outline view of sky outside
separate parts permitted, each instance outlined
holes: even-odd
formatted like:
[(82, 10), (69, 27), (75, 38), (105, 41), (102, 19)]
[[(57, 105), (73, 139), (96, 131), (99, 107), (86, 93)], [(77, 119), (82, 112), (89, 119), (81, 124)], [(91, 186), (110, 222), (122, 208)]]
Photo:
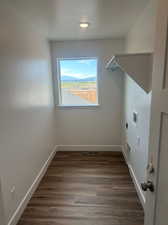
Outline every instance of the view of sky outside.
[(97, 60), (95, 59), (89, 59), (73, 60), (70, 59), (66, 60), (60, 60), (61, 78), (61, 80), (64, 80), (65, 77), (68, 77), (74, 79), (79, 79), (92, 78), (96, 78), (97, 76)]
[(61, 104), (64, 105), (93, 105), (97, 104), (97, 59), (61, 59), (63, 60), (59, 60), (60, 71), (61, 91)]

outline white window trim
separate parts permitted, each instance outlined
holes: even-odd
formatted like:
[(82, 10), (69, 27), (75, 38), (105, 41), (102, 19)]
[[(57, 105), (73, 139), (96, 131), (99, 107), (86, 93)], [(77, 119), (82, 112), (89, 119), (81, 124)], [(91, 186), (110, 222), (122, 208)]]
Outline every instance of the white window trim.
[[(57, 88), (54, 89), (57, 89), (57, 93), (56, 93), (58, 96), (57, 102), (58, 101), (55, 106), (63, 109), (70, 108), (88, 108), (96, 108), (100, 106), (99, 101), (99, 76), (98, 72), (99, 66), (99, 61), (98, 57), (79, 57), (67, 58), (61, 57), (63, 58), (57, 58), (57, 63), (56, 76), (57, 76), (56, 80), (57, 84)], [(60, 63), (61, 60), (86, 60), (93, 59), (97, 60), (97, 79), (96, 83), (97, 97), (97, 104), (81, 105), (65, 105), (61, 104), (62, 100), (61, 91), (61, 84)]]

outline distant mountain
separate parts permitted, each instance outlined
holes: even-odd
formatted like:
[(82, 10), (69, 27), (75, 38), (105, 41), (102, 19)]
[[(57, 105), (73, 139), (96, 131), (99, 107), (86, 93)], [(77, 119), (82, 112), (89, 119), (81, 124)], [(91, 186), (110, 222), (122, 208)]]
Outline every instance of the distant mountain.
[(96, 81), (96, 77), (87, 77), (89, 78), (81, 79), (79, 80), (85, 82), (90, 81)]
[(66, 76), (62, 75), (64, 76), (61, 76), (61, 80), (64, 81), (70, 81), (79, 80), (75, 78), (74, 77), (68, 76), (65, 75)]
[(70, 76), (65, 76), (67, 75), (63, 76), (65, 75), (61, 76), (61, 80), (65, 82), (65, 81), (68, 82), (75, 82), (73, 81), (80, 82), (78, 81), (83, 82), (96, 81), (96, 77), (91, 77), (80, 79), (81, 78), (77, 78)]

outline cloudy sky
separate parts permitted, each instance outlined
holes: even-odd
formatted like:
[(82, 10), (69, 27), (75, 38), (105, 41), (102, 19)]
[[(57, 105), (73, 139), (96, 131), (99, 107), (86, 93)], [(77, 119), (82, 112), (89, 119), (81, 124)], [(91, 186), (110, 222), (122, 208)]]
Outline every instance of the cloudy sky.
[(60, 60), (60, 66), (61, 76), (70, 76), (76, 78), (85, 79), (83, 78), (93, 77), (97, 76), (97, 60), (95, 59), (89, 59), (75, 60), (71, 59), (73, 60), (67, 59), (69, 60)]

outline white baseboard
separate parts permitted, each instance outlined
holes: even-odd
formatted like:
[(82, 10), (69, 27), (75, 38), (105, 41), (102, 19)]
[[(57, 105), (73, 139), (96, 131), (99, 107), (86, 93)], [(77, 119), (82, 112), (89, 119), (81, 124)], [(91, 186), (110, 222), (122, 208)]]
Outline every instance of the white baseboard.
[(130, 173), (136, 189), (138, 196), (142, 205), (145, 211), (145, 202), (146, 200), (143, 192), (137, 179), (133, 169), (131, 165), (130, 164), (128, 165)]
[(59, 151), (122, 151), (122, 146), (118, 145), (59, 145), (57, 149)]
[(129, 165), (129, 162), (128, 157), (124, 149), (124, 146), (122, 146), (122, 151), (126, 164)]
[(57, 151), (57, 146), (55, 146), (53, 150), (49, 156), (47, 160), (44, 164), (37, 176), (24, 197), (21, 201), (18, 207), (12, 216), (9, 222), (8, 221), (8, 225), (16, 225), (18, 222), (23, 212), (27, 205), (33, 194), (37, 188), (46, 171)]
[(143, 208), (145, 211), (145, 203), (146, 201), (145, 196), (136, 177), (135, 173), (131, 165), (128, 160), (128, 158), (124, 150), (124, 147), (122, 147), (122, 149), (123, 155), (128, 166), (130, 174), (134, 184), (136, 190), (140, 201)]

